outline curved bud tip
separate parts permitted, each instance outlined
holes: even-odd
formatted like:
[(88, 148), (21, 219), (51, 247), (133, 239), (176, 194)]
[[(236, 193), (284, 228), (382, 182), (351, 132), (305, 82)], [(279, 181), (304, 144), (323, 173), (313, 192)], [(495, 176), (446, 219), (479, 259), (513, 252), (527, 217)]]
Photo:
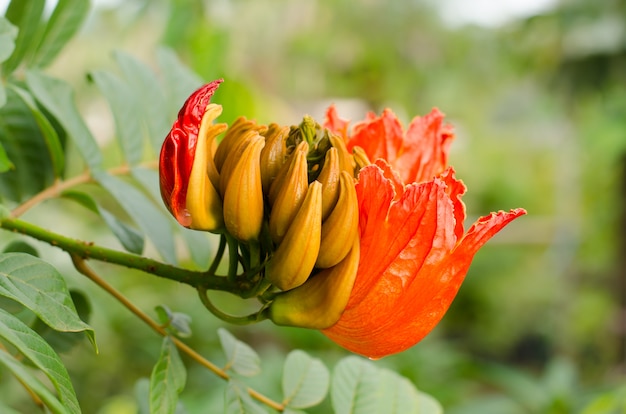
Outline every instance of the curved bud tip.
[(210, 102), (211, 98), (218, 86), (222, 83), (223, 79), (218, 79), (201, 87), (191, 94), (179, 111), (178, 116), (166, 138), (161, 149), (159, 164), (159, 176), (161, 195), (165, 204), (168, 209), (181, 225), (188, 227), (192, 221), (186, 207), (187, 190), (197, 144), (199, 131), (202, 119)]

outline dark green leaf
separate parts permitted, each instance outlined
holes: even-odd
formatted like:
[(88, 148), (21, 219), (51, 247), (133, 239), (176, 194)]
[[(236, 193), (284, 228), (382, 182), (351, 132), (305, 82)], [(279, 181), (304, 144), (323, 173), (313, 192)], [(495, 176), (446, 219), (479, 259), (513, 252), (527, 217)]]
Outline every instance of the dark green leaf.
[(15, 43), (15, 50), (9, 59), (3, 65), (3, 72), (7, 75), (11, 73), (17, 67), (28, 52), (32, 52), (31, 49), (34, 43), (36, 33), (40, 26), (41, 19), (45, 4), (45, 0), (12, 0), (7, 9), (6, 14), (6, 18), (18, 27), (19, 31)]
[(61, 80), (49, 77), (41, 72), (35, 71), (27, 71), (26, 76), (26, 82), (31, 92), (40, 103), (54, 116), (72, 139), (76, 145), (88, 166), (93, 170), (99, 169), (102, 163), (102, 155), (93, 136), (87, 127), (75, 104), (73, 96), (73, 91), (69, 84)]
[(115, 121), (116, 133), (118, 141), (128, 164), (132, 166), (137, 164), (142, 160), (143, 144), (143, 134), (141, 122), (141, 112), (138, 101), (130, 86), (109, 72), (100, 71), (96, 71), (91, 74), (91, 77), (107, 100)]
[(284, 397), (284, 404), (291, 408), (304, 408), (319, 404), (323, 400), (327, 393), (330, 381), (330, 375), (328, 370), (324, 364), (318, 359), (313, 358), (304, 352), (299, 350), (295, 350), (288, 355), (283, 368), (282, 389)]
[(90, 4), (89, 0), (58, 0), (57, 4), (47, 24), (40, 42), (36, 50), (33, 61), (33, 65), (37, 67), (45, 67), (49, 65), (63, 48), (79, 29), (88, 13), (90, 8)]
[(159, 48), (157, 51), (157, 58), (159, 66), (163, 74), (166, 87), (166, 100), (169, 104), (169, 116), (173, 122), (178, 111), (190, 94), (198, 88), (204, 83), (202, 79), (181, 62), (172, 50), (167, 48)]
[(127, 251), (138, 254), (143, 253), (144, 243), (143, 235), (136, 230), (119, 220), (111, 213), (95, 202), (91, 196), (83, 192), (70, 190), (62, 193), (63, 197), (76, 201), (101, 217), (108, 227)]
[(80, 408), (70, 379), (67, 371), (61, 360), (48, 343), (35, 332), (14, 316), (0, 309), (0, 336), (5, 340), (12, 344), (21, 353), (27, 358), (49, 378), (58, 393), (60, 400), (70, 413), (80, 413)]
[(94, 173), (94, 177), (120, 204), (129, 215), (138, 225), (141, 230), (148, 236), (164, 259), (171, 263), (176, 263), (175, 249), (173, 235), (169, 219), (163, 212), (158, 209), (154, 203), (149, 200), (147, 196), (132, 185), (115, 177), (103, 172)]
[(364, 414), (368, 413), (377, 414), (381, 395), (380, 384), (380, 378), (378, 374), (378, 369), (370, 362), (362, 358), (353, 356), (349, 356), (341, 360), (335, 367), (331, 384), (331, 395), (332, 405), (336, 414)]
[(9, 58), (13, 52), (15, 48), (15, 39), (18, 33), (18, 29), (3, 17), (0, 17), (0, 62), (3, 62)]
[(12, 86), (12, 88), (27, 106), (30, 110), (36, 123), (39, 127), (41, 134), (45, 141), (52, 164), (54, 173), (56, 177), (62, 177), (64, 172), (65, 164), (65, 159), (64, 150), (57, 132), (49, 120), (37, 106), (32, 97), (28, 92), (16, 86)]
[(179, 395), (184, 388), (186, 380), (186, 370), (179, 355), (176, 347), (169, 337), (165, 337), (162, 346), (160, 357), (152, 372), (150, 383), (150, 412), (153, 414), (170, 414), (174, 413), (177, 405)]
[(245, 385), (240, 384), (236, 381), (230, 380), (226, 389), (225, 396), (225, 408), (224, 412), (227, 414), (267, 414), (267, 411), (257, 404), (250, 396)]
[(2, 253), (0, 257), (0, 294), (17, 301), (29, 309), (53, 329), (65, 332), (80, 332), (84, 331), (95, 346), (93, 329), (79, 318), (64, 280), (57, 270), (45, 261), (24, 253)]
[(0, 195), (4, 198), (19, 202), (24, 200), (39, 192), (50, 185), (54, 179), (54, 174), (48, 150), (40, 130), (30, 110), (13, 90), (9, 87), (6, 105), (0, 108), (0, 139), (8, 157), (16, 168), (0, 174)]
[(22, 240), (15, 240), (5, 246), (3, 253), (7, 253), (16, 252), (26, 253), (39, 258), (39, 254), (35, 247), (28, 243)]
[(118, 50), (115, 54), (115, 58), (123, 73), (126, 80), (127, 87), (132, 91), (141, 116), (145, 124), (151, 144), (156, 154), (158, 154), (165, 136), (171, 127), (173, 119), (169, 119), (169, 113), (162, 87), (158, 79), (153, 70), (135, 58)]
[(257, 353), (248, 345), (237, 339), (225, 329), (221, 328), (218, 330), (218, 334), (223, 351), (226, 355), (227, 361), (224, 367), (224, 371), (232, 370), (238, 374), (244, 376), (253, 376), (260, 373), (260, 359)]
[(56, 414), (65, 414), (70, 413), (56, 397), (46, 387), (42, 382), (38, 379), (23, 365), (4, 350), (5, 349), (0, 348), (0, 363), (9, 369), (21, 382), (25, 384), (42, 400), (46, 407)]

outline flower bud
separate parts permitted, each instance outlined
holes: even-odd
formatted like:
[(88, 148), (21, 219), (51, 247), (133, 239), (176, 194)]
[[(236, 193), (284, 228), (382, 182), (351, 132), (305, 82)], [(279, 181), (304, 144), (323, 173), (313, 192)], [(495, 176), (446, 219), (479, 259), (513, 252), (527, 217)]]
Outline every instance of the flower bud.
[(261, 160), (261, 174), (264, 191), (268, 191), (272, 183), (278, 174), (287, 157), (287, 150), (285, 142), (289, 132), (289, 127), (281, 127), (274, 123), (269, 125), (267, 132), (264, 135), (266, 140), (266, 144), (262, 151), (260, 156)]
[(322, 198), (323, 202), (322, 213), (322, 219), (325, 220), (336, 205), (339, 195), (339, 179), (341, 170), (339, 165), (338, 152), (336, 148), (332, 147), (326, 153), (323, 166), (317, 179), (322, 185)]
[(243, 241), (257, 240), (262, 228), (264, 206), (259, 157), (264, 144), (264, 139), (257, 133), (251, 131), (252, 138), (248, 140), (246, 145), (230, 173), (230, 178), (225, 189), (223, 206), (224, 210), (224, 220), (227, 231), (237, 239)]
[(274, 204), (278, 195), (279, 191), (288, 179), (289, 175), (289, 171), (292, 161), (296, 157), (298, 153), (302, 153), (306, 159), (309, 150), (309, 146), (307, 142), (301, 141), (297, 146), (293, 152), (290, 155), (287, 161), (280, 169), (276, 177), (272, 183), (269, 190), (268, 194), (267, 194), (270, 205)]
[(232, 123), (217, 149), (215, 155), (215, 163), (218, 171), (221, 172), (222, 169), (227, 157), (233, 152), (233, 148), (237, 147), (245, 136), (247, 136), (246, 132), (254, 131), (262, 135), (268, 128), (264, 125), (257, 125), (255, 121), (248, 120), (244, 117), (239, 117)]
[(346, 145), (344, 141), (341, 137), (331, 133), (329, 135), (329, 139), (333, 147), (337, 148), (339, 159), (339, 163), (342, 170), (346, 171), (352, 175), (354, 175), (355, 168), (355, 164), (353, 159), (351, 155), (348, 151)]

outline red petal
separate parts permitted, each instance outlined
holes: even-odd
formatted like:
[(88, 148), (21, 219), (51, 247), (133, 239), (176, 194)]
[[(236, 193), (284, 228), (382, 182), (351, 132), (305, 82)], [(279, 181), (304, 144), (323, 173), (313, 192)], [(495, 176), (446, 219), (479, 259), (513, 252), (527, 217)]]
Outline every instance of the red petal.
[(399, 171), (405, 183), (428, 181), (441, 174), (447, 167), (449, 148), (454, 137), (451, 126), (443, 124), (444, 115), (436, 108), (423, 117), (415, 117), (411, 123), (404, 139), (402, 150), (396, 159), (390, 160), (393, 167)]
[(324, 127), (329, 129), (336, 134), (340, 135), (346, 142), (348, 138), (348, 130), (349, 120), (345, 120), (339, 117), (335, 106), (331, 105), (326, 112), (326, 121)]
[(478, 221), (461, 241), (457, 240), (460, 196), (464, 190), (463, 184), (454, 179), (452, 171), (431, 182), (409, 185), (399, 201), (392, 201), (394, 191), (391, 182), (386, 180), (381, 169), (374, 165), (362, 169), (357, 188), (361, 212), (360, 220), (362, 250), (357, 279), (348, 306), (337, 324), (323, 332), (331, 339), (347, 349), (369, 357), (376, 358), (403, 351), (417, 343), (432, 330), (446, 312), (461, 285), (475, 252), (494, 234), (516, 217), (525, 213), (523, 210), (494, 214)]
[(354, 146), (360, 146), (366, 153), (370, 160), (374, 161), (380, 158), (384, 159), (391, 163), (392, 165), (403, 145), (403, 132), (401, 124), (395, 115), (391, 110), (386, 109), (380, 117), (376, 118), (373, 113), (368, 114), (367, 119), (355, 125), (353, 129), (353, 133), (346, 146), (350, 152)]
[(198, 133), (202, 118), (213, 94), (223, 79), (218, 79), (201, 87), (193, 93), (189, 97), (181, 108), (170, 132), (165, 139), (160, 154), (159, 168), (161, 193), (164, 203), (181, 224), (186, 223), (186, 201), (188, 180), (190, 175), (194, 159)]

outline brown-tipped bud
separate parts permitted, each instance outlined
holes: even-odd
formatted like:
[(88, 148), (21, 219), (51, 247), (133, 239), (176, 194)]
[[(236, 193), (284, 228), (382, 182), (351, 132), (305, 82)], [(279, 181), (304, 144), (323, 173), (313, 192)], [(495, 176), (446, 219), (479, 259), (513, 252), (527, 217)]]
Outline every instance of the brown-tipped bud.
[(260, 156), (261, 162), (261, 174), (264, 191), (269, 191), (271, 184), (277, 176), (287, 157), (286, 139), (290, 128), (286, 126), (282, 127), (274, 123), (269, 125), (267, 132), (264, 135), (266, 140), (266, 144), (262, 151)]
[(289, 173), (289, 169), (292, 161), (296, 156), (297, 153), (303, 153), (305, 157), (308, 153), (309, 149), (309, 145), (304, 140), (298, 144), (296, 148), (288, 158), (288, 162), (283, 165), (279, 171), (276, 177), (271, 185), (269, 190), (268, 197), (271, 206), (274, 204), (279, 191), (287, 180)]
[(277, 244), (281, 242), (293, 220), (300, 208), (307, 193), (308, 185), (307, 163), (306, 154), (302, 151), (296, 151), (291, 161), (285, 178), (277, 192), (272, 207), (269, 220), (269, 231), (273, 242)]
[(243, 241), (257, 240), (262, 228), (264, 203), (261, 179), (259, 155), (264, 145), (264, 139), (259, 135), (254, 133), (233, 168), (231, 173), (231, 177), (225, 190), (223, 206), (224, 210), (224, 220), (227, 231), (237, 239)]
[(320, 248), (321, 225), (322, 188), (319, 182), (315, 181), (310, 184), (304, 201), (288, 230), (283, 240), (265, 266), (265, 277), (273, 284), (282, 290), (289, 290), (301, 285), (306, 281), (313, 269)]
[(354, 147), (353, 148), (353, 158), (355, 162), (356, 166), (357, 172), (361, 169), (368, 165), (372, 164), (362, 147), (356, 146)]
[(339, 164), (342, 170), (347, 172), (354, 176), (355, 170), (355, 164), (353, 159), (351, 155), (348, 151), (343, 138), (333, 134), (330, 134), (329, 139), (333, 147), (338, 149)]
[(339, 179), (341, 170), (339, 163), (338, 152), (336, 148), (332, 147), (326, 153), (323, 166), (317, 179), (322, 185), (323, 190), (322, 195), (323, 204), (322, 211), (323, 221), (327, 218), (337, 202), (339, 195)]
[(290, 291), (279, 293), (268, 308), (268, 313), (271, 320), (278, 325), (293, 326), (314, 329), (326, 329), (335, 324), (340, 318), (347, 304), (353, 289), (357, 274), (360, 256), (360, 248), (359, 239), (357, 236), (353, 241), (352, 247), (348, 255), (337, 265), (322, 271), (312, 276), (302, 285)]
[(262, 135), (268, 128), (264, 125), (259, 125), (254, 121), (248, 120), (244, 117), (239, 117), (232, 123), (218, 147), (215, 154), (215, 164), (217, 168), (217, 171), (221, 173), (224, 164), (229, 155), (238, 144), (245, 137), (247, 132), (254, 131)]
[(320, 245), (320, 250), (316, 262), (316, 267), (323, 268), (328, 268), (334, 266), (341, 261), (347, 255), (351, 248), (353, 241), (358, 235), (358, 223), (359, 217), (358, 202), (353, 177), (348, 173), (342, 170), (340, 178), (340, 189), (338, 201), (329, 216), (327, 220), (323, 222)]

